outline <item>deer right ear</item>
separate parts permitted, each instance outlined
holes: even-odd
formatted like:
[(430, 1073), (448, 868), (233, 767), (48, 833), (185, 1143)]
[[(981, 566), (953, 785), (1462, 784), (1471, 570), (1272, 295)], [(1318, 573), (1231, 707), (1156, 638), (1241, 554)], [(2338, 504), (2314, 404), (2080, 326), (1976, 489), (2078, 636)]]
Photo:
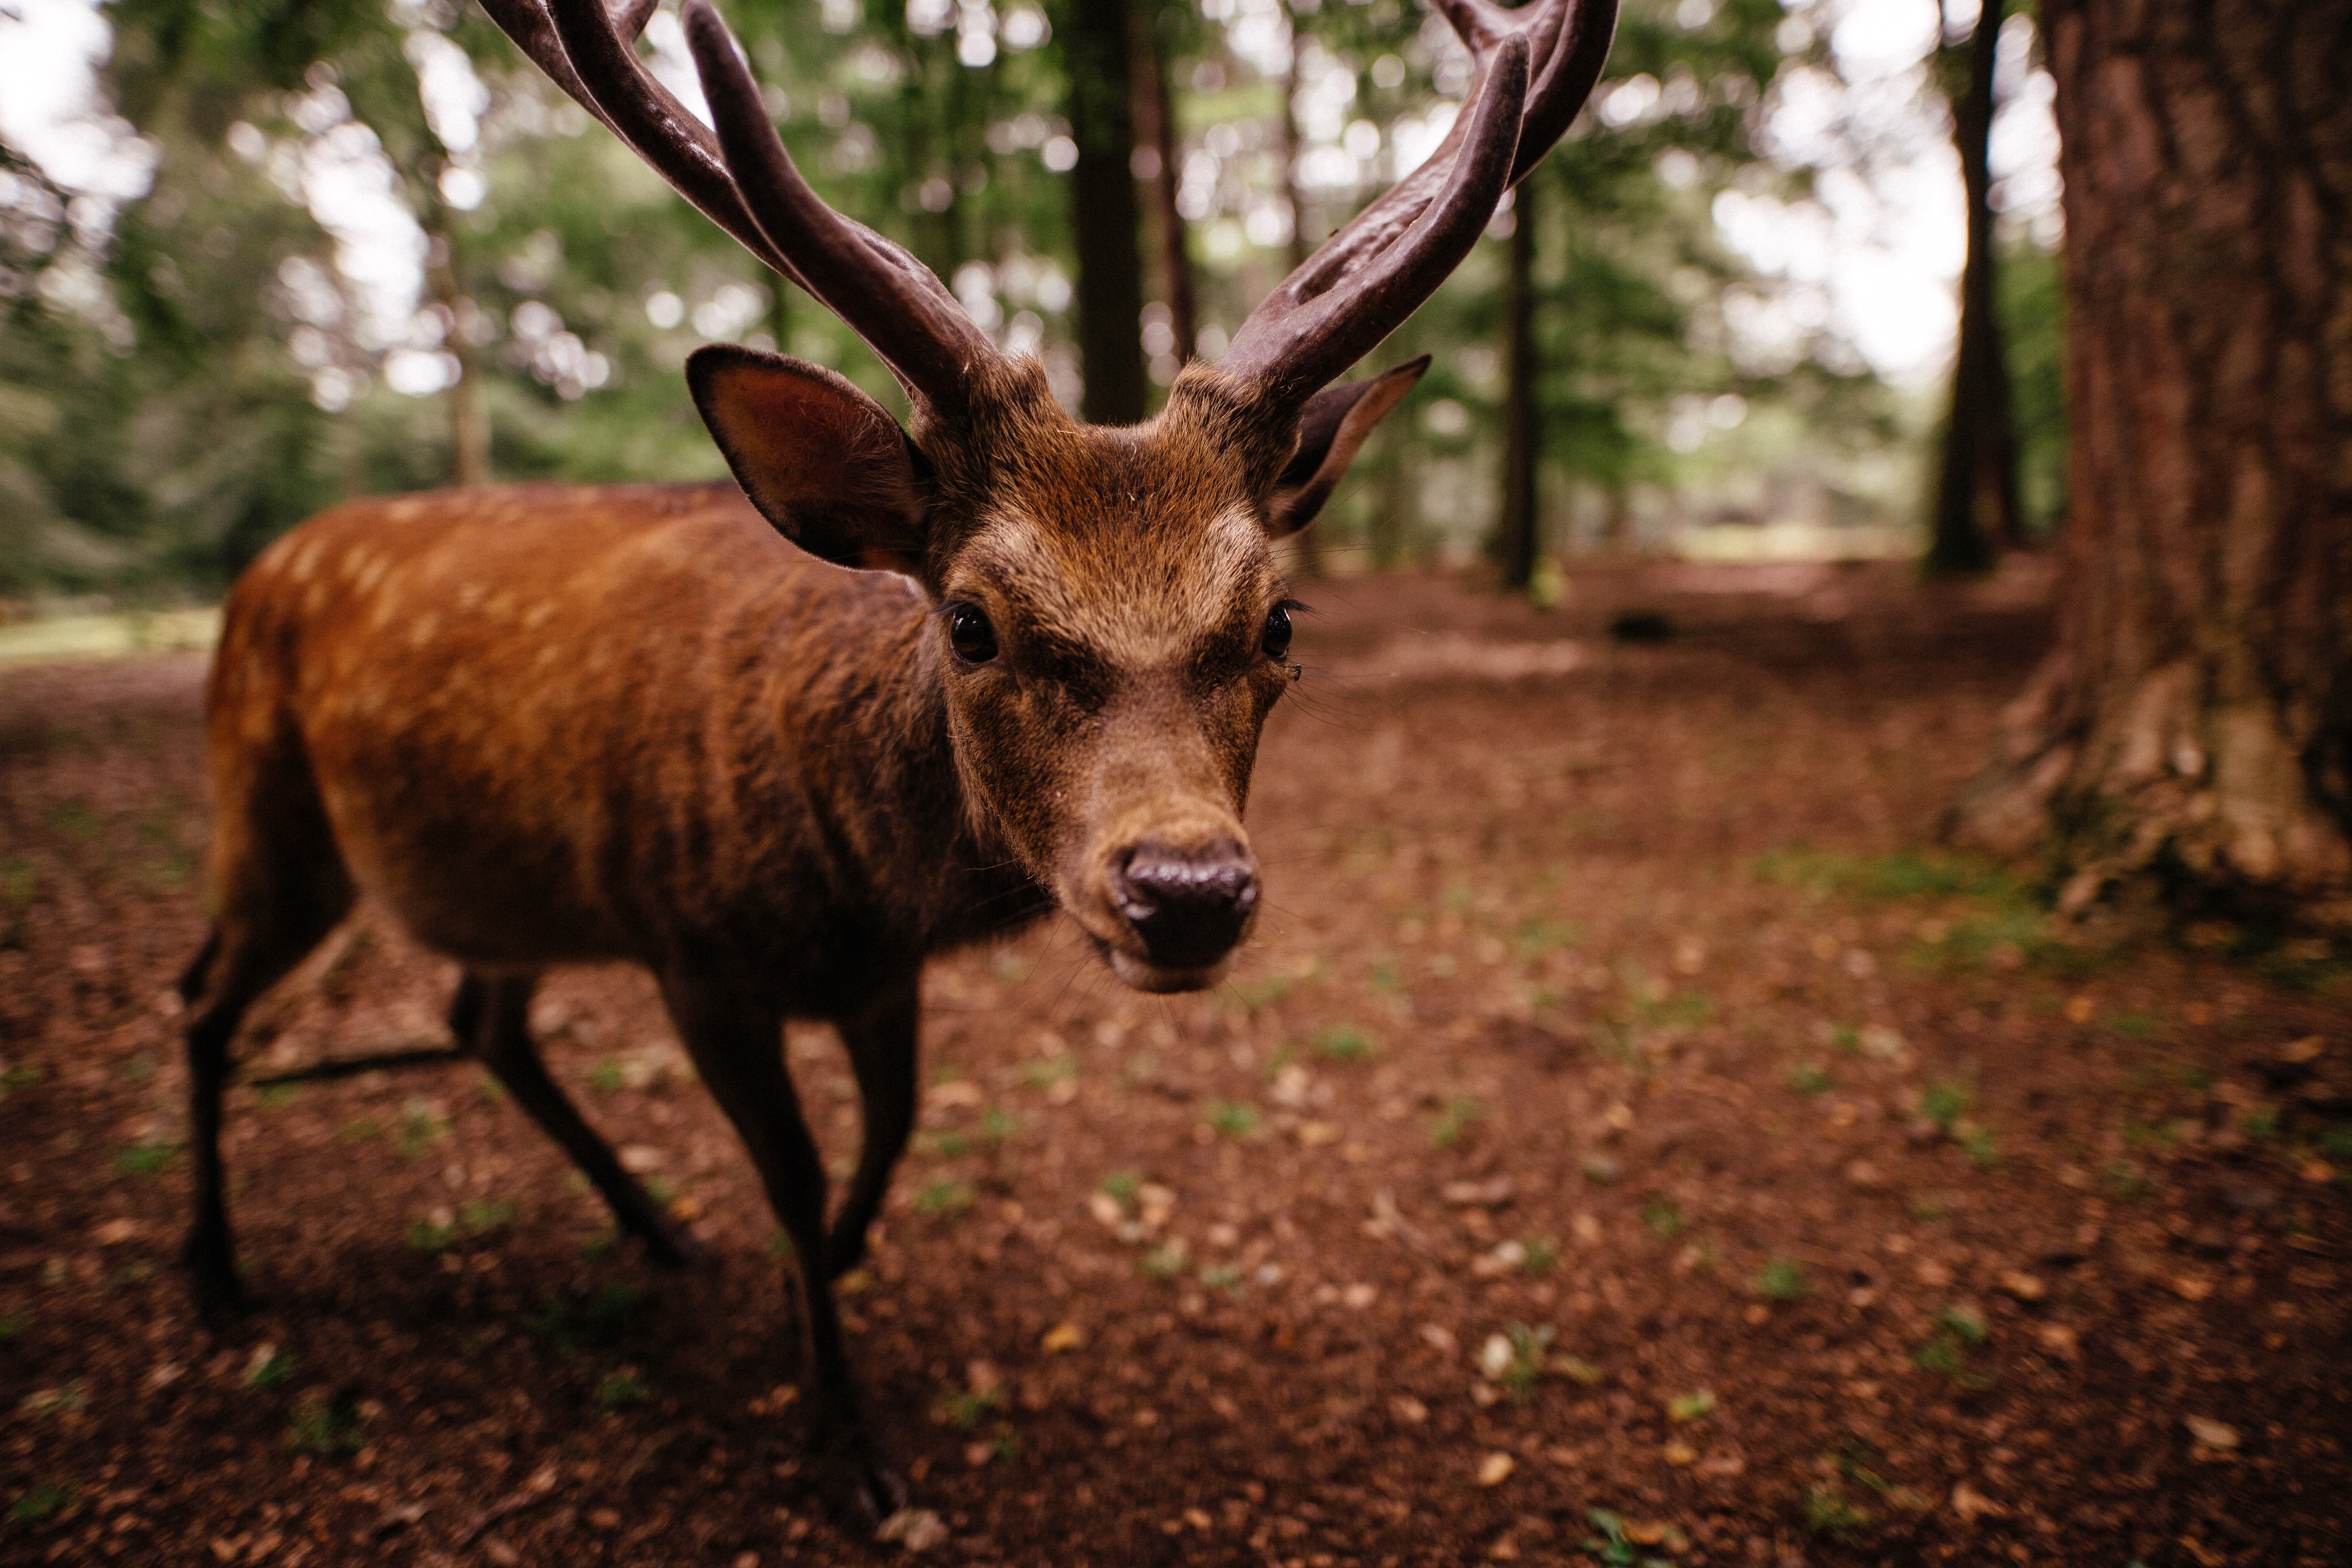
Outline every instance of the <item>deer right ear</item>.
[(839, 374), (805, 362), (730, 344), (710, 344), (696, 351), (686, 363), (688, 381), (695, 404), (749, 500), (781, 533), (815, 556), (847, 566), (919, 563), (926, 546), (925, 511), (911, 449), (899, 426), (878, 404)]

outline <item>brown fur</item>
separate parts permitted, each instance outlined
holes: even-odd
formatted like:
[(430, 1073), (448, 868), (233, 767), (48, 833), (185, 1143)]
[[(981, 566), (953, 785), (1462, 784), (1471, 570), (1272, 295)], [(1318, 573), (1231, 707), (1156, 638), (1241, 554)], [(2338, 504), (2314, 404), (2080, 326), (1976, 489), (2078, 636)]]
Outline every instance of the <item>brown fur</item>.
[[(465, 964), (452, 1029), (594, 1180), (624, 1226), (671, 1258), (687, 1244), (541, 1068), (525, 1023), (535, 976), (555, 963), (628, 959), (654, 972), (696, 1067), (742, 1136), (799, 1256), (821, 1433), (841, 1444), (866, 1500), (879, 1507), (893, 1485), (867, 1456), (827, 1282), (855, 1259), (914, 1117), (918, 976), (927, 955), (1065, 910), (1129, 984), (1164, 991), (1210, 984), (1224, 964), (1171, 970), (1151, 957), (1122, 869), (1137, 853), (1204, 857), (1254, 879), (1242, 814), (1260, 730), (1289, 676), (1261, 645), (1282, 585), (1265, 539), (1306, 520), (1362, 437), (1354, 383), (1309, 417), (1311, 452), (1250, 423), (1211, 372), (1189, 371), (1160, 420), (1123, 431), (1078, 426), (1053, 405), (1033, 362), (1007, 367), (973, 397), (971, 421), (894, 440), (887, 416), (838, 376), (770, 356), (706, 350), (689, 380), (757, 511), (735, 487), (522, 487), (352, 502), (318, 517), (265, 551), (232, 593), (208, 700), (219, 824), (210, 863), (218, 924), (186, 981), (198, 1206), (189, 1255), (208, 1308), (236, 1299), (216, 1139), (230, 1040), (246, 1005), (302, 959), (364, 891), (425, 945)], [(847, 1046), (867, 1109), (862, 1163), (830, 1234), (824, 1227), (825, 1182), (777, 1050), (784, 1017), (830, 1020)], [(945, 604), (985, 613), (999, 651), (974, 664), (952, 652)], [(837, 560), (888, 559), (916, 574), (828, 565), (777, 536), (781, 530)], [(1364, 405), (1391, 405), (1418, 365), (1383, 378)], [(1298, 464), (1319, 478), (1310, 501), (1276, 479)]]

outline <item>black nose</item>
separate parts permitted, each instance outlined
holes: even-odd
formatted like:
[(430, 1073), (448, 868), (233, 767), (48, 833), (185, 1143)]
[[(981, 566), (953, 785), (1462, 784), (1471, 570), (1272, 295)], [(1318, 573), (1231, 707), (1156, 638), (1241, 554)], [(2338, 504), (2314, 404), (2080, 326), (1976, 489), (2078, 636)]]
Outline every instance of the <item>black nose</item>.
[(1238, 940), (1258, 899), (1255, 865), (1246, 850), (1228, 839), (1199, 848), (1182, 849), (1150, 841), (1137, 847), (1111, 871), (1111, 889), (1116, 905), (1143, 940), (1150, 962), (1171, 969), (1201, 969), (1223, 958)]

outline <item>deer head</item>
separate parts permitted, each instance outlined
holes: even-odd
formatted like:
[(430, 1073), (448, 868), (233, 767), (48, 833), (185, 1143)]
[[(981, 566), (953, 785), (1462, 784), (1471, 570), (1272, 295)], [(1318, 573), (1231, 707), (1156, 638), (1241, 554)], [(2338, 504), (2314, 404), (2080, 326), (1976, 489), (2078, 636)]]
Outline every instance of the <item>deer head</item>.
[(899, 247), (824, 205), (790, 161), (731, 35), (704, 0), (686, 0), (683, 24), (716, 127), (707, 130), (641, 66), (632, 46), (652, 0), (484, 0), (494, 19), (546, 73), (763, 261), (835, 311), (871, 346), (908, 394), (910, 430), (837, 374), (790, 358), (721, 344), (698, 350), (687, 367), (694, 400), (748, 497), (783, 536), (827, 562), (907, 573), (933, 605), (928, 643), (967, 805), (1087, 933), (1124, 982), (1146, 990), (1191, 990), (1214, 982), (1255, 915), (1259, 885), (1241, 815), (1263, 721), (1297, 672), (1286, 660), (1292, 608), (1268, 542), (1311, 521), (1369, 434), (1427, 367), (1424, 358), (1363, 380), (1327, 387), (1416, 309), (1470, 250), (1506, 191), (1564, 132), (1596, 81), (1613, 28), (1616, 0), (1544, 0), (1512, 12), (1481, 0), (1438, 0), (1478, 64), (1474, 97), (1436, 153), (1352, 220), (1252, 312), (1220, 364), (1188, 363), (1158, 417), (1131, 429), (1083, 426), (1055, 405), (1036, 361), (1003, 353), (935, 277)]

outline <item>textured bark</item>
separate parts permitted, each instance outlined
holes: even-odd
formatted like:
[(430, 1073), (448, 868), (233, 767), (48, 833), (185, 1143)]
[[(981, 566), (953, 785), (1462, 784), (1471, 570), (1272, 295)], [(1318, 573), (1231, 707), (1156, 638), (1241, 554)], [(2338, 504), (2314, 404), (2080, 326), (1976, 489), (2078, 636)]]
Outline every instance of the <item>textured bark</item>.
[(1496, 543), (1503, 581), (1507, 588), (1525, 591), (1533, 584), (1540, 546), (1537, 470), (1540, 439), (1536, 388), (1539, 371), (1534, 332), (1535, 180), (1522, 182), (1515, 192), (1514, 225), (1509, 241), (1506, 304), (1507, 369), (1504, 481)]
[(1084, 385), (1080, 414), (1092, 424), (1139, 424), (1147, 411), (1147, 378), (1139, 335), (1142, 298), (1139, 242), (1140, 205), (1131, 164), (1135, 142), (1129, 88), (1129, 19), (1127, 0), (1073, 0), (1056, 20), (1069, 80), (1068, 110), (1077, 156), (1070, 193), (1077, 265), (1078, 337)]
[[(1295, 105), (1298, 87), (1297, 55), (1301, 41), (1294, 20), (1289, 67), (1280, 82), (1282, 171), (1284, 195), (1293, 219), (1287, 250), (1288, 271), (1294, 273), (1308, 260), (1316, 247), (1311, 241), (1308, 210), (1297, 174), (1303, 151)], [(1293, 537), (1293, 571), (1300, 577), (1320, 577), (1323, 570), (1319, 537), (1310, 527)]]
[(1168, 79), (1166, 46), (1159, 28), (1147, 15), (1138, 27), (1134, 60), (1138, 145), (1150, 147), (1155, 154), (1156, 172), (1150, 183), (1164, 299), (1169, 307), (1177, 358), (1187, 361), (1197, 353), (1197, 308), (1187, 227), (1176, 203), (1181, 181), (1180, 143)]
[(1996, 546), (2016, 548), (2023, 543), (2014, 415), (1996, 294), (1996, 254), (1989, 161), (1990, 134), (1995, 109), (1993, 81), (2004, 0), (1981, 0), (1977, 24), (1955, 71), (1950, 94), (1955, 145), (1962, 166), (1968, 218), (1957, 355), (1927, 568), (1939, 575), (1986, 571), (1995, 560)]
[(2003, 757), (1961, 804), (1954, 824), (1961, 838), (2007, 851), (2054, 846), (2070, 910), (2122, 882), (2154, 876), (2178, 903), (2249, 906), (2340, 927), (2352, 922), (2352, 0), (2051, 0), (2043, 7), (2064, 148), (2070, 399), (2074, 427), (2057, 648), (2011, 714)]

